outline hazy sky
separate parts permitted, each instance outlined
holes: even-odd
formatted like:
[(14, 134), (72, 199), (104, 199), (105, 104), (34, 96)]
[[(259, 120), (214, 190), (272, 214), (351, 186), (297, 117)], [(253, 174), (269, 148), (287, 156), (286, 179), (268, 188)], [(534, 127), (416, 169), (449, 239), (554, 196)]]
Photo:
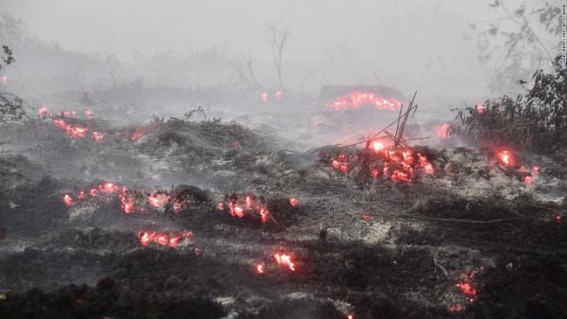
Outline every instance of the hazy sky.
[(489, 12), (488, 4), (491, 0), (248, 0), (62, 0), (0, 0), (2, 10), (24, 20), (30, 32), (45, 40), (55, 40), (65, 49), (104, 54), (116, 53), (120, 59), (129, 59), (135, 51), (147, 56), (168, 51), (184, 52), (224, 45), (231, 52), (242, 53), (270, 60), (270, 49), (264, 38), (267, 24), (276, 24), (291, 32), (286, 52), (288, 59), (315, 64), (332, 57), (343, 69), (348, 68), (366, 77), (373, 70), (395, 82), (405, 78), (412, 87), (427, 85), (433, 78), (441, 84), (452, 83), (464, 74), (474, 79), (467, 80), (467, 85), (478, 91), (484, 87), (481, 71), (478, 67), (473, 41), (463, 41), (463, 34), (470, 31), (466, 23), (485, 19)]

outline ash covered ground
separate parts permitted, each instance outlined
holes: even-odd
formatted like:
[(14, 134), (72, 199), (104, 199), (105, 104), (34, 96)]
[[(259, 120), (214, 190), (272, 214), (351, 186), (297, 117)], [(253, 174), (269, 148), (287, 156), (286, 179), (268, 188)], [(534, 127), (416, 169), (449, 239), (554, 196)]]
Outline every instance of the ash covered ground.
[[(559, 318), (567, 316), (567, 227), (565, 221), (567, 168), (559, 159), (516, 153), (508, 150), (450, 147), (451, 140), (431, 147), (425, 139), (402, 148), (376, 141), (350, 146), (308, 142), (311, 136), (334, 136), (333, 122), (343, 127), (351, 113), (319, 113), (307, 118), (289, 113), (240, 118), (240, 122), (221, 119), (226, 113), (184, 116), (148, 120), (143, 124), (116, 123), (104, 118), (104, 110), (62, 114), (40, 107), (38, 115), (22, 125), (2, 127), (0, 151), (0, 318), (432, 318), (455, 317), (478, 318)], [(301, 131), (304, 121), (319, 121), (312, 131)], [(292, 141), (278, 136), (279, 130), (287, 130), (285, 136), (297, 136)], [(281, 126), (271, 126), (270, 117)]]

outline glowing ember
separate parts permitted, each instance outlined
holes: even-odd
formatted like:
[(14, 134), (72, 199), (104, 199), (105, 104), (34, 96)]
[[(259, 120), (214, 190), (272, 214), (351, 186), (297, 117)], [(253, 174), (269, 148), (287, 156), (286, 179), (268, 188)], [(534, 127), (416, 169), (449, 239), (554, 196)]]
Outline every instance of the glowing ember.
[(283, 92), (281, 90), (277, 90), (274, 95), (275, 99), (280, 100), (283, 96)]
[(255, 265), (255, 267), (256, 273), (260, 274), (264, 274), (265, 270), (265, 265), (263, 264), (259, 264)]
[(533, 177), (528, 175), (529, 176), (525, 176), (523, 180), (523, 183), (527, 185), (533, 185)]
[(347, 319), (354, 319), (354, 315), (349, 314), (348, 316), (347, 314)]
[(260, 212), (261, 220), (262, 223), (266, 223), (268, 220), (270, 216), (270, 214), (268, 210), (264, 208), (261, 208)]
[(92, 117), (92, 111), (88, 110), (85, 111), (85, 116), (87, 119), (91, 119)]
[(237, 207), (239, 206), (235, 207), (233, 211), (233, 215), (238, 217), (240, 218), (244, 217), (244, 209), (241, 207)]
[(501, 165), (508, 167), (514, 165), (514, 161), (511, 152), (507, 150), (502, 150), (504, 151), (497, 152), (497, 158)]
[(217, 207), (217, 210), (222, 211), (226, 210), (225, 209), (225, 207), (224, 203), (220, 202), (222, 203), (218, 203), (216, 207)]
[(7, 76), (3, 76), (2, 79), (2, 81), (4, 85), (8, 85), (8, 78)]
[(343, 96), (337, 97), (334, 101), (327, 104), (327, 107), (332, 108), (336, 110), (341, 110), (349, 108), (357, 109), (364, 105), (371, 105), (376, 108), (382, 110), (398, 110), (401, 106), (401, 102), (394, 99), (388, 100), (381, 96), (373, 93), (368, 93), (360, 91), (356, 91), (350, 93)]
[(197, 256), (201, 255), (202, 252), (200, 248), (195, 248), (194, 251), (195, 255)]
[(260, 94), (260, 100), (264, 103), (268, 102), (269, 98), (269, 93), (265, 92), (264, 92)]
[(383, 143), (376, 140), (374, 140), (370, 145), (371, 149), (375, 152), (377, 153), (383, 150), (385, 147)]
[(184, 240), (188, 240), (193, 236), (192, 232), (175, 232), (171, 233), (154, 231), (139, 231), (138, 234), (138, 240), (141, 246), (146, 247), (153, 243), (157, 244), (161, 246), (168, 247), (177, 248), (180, 242)]
[(477, 291), (472, 285), (470, 282), (461, 282), (463, 283), (459, 283), (455, 286), (458, 287), (461, 291), (462, 293), (469, 297), (474, 297), (477, 295)]
[(299, 201), (295, 198), (290, 198), (289, 201), (289, 205), (293, 207), (298, 207), (299, 205)]
[(45, 104), (41, 106), (38, 110), (38, 115), (42, 118), (46, 118), (48, 114), (48, 108)]
[(169, 203), (170, 197), (169, 195), (162, 193), (153, 193), (155, 194), (150, 194), (147, 199), (147, 202), (152, 206), (156, 208), (161, 208), (165, 206), (165, 205)]
[(483, 114), (485, 111), (485, 106), (481, 104), (477, 104), (475, 108), (476, 112), (479, 114)]
[(286, 267), (292, 271), (295, 271), (295, 264), (292, 262), (291, 257), (290, 255), (284, 254), (275, 254), (273, 257), (275, 258), (276, 264), (277, 264), (281, 266)]
[(333, 168), (342, 172), (345, 174), (348, 172), (349, 164), (346, 155), (342, 154), (339, 154), (338, 158), (333, 160), (332, 160), (331, 164)]
[(455, 313), (464, 311), (465, 309), (465, 307), (464, 306), (460, 304), (455, 304), (457, 305), (451, 305), (448, 307), (448, 311), (451, 313)]
[(91, 134), (92, 138), (97, 142), (101, 142), (103, 140), (104, 136), (103, 134), (99, 132), (93, 131)]
[(555, 219), (556, 223), (561, 224), (562, 222), (562, 218), (561, 214), (557, 214), (559, 215), (556, 215)]
[(445, 123), (440, 126), (436, 128), (436, 132), (437, 136), (438, 136), (445, 139), (450, 137), (450, 130), (451, 128), (449, 124)]
[(121, 203), (121, 207), (123, 211), (127, 214), (133, 213), (135, 209), (134, 202), (135, 204), (135, 198), (131, 197), (125, 190), (123, 193), (119, 194), (119, 199)]
[(63, 197), (63, 201), (66, 206), (70, 206), (72, 205), (74, 201), (72, 197), (68, 194), (65, 194)]
[(537, 165), (534, 165), (532, 169), (532, 171), (535, 175), (539, 175), (541, 171), (541, 167)]
[(145, 132), (141, 129), (136, 129), (135, 131), (130, 134), (130, 138), (132, 141), (136, 141), (143, 137), (144, 133)]
[(89, 131), (86, 127), (76, 124), (75, 125), (66, 123), (64, 120), (60, 119), (53, 119), (53, 124), (58, 128), (65, 131), (68, 136), (74, 139), (81, 139), (86, 137)]

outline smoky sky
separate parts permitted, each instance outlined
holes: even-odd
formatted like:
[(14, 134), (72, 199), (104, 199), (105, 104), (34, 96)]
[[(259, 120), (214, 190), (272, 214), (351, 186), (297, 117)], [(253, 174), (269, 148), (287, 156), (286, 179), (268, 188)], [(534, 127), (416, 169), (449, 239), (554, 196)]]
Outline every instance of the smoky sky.
[(478, 64), (474, 42), (467, 39), (468, 23), (485, 19), (490, 15), (489, 0), (394, 0), (361, 0), (349, 1), (327, 0), (224, 0), (206, 1), (184, 0), (111, 0), (1, 0), (3, 11), (23, 20), (26, 24), (29, 32), (46, 41), (57, 41), (64, 49), (104, 55), (114, 54), (124, 62), (136, 55), (151, 56), (157, 53), (175, 52), (179, 54), (214, 47), (221, 47), (230, 52), (245, 54), (259, 60), (270, 61), (271, 53), (264, 36), (268, 25), (275, 25), (290, 32), (284, 63), (316, 66), (330, 60), (333, 64), (328, 77), (344, 77), (344, 82), (354, 82), (378, 74), (380, 80), (403, 88), (429, 90), (431, 94), (459, 90), (465, 94), (482, 94), (486, 89), (487, 70)]

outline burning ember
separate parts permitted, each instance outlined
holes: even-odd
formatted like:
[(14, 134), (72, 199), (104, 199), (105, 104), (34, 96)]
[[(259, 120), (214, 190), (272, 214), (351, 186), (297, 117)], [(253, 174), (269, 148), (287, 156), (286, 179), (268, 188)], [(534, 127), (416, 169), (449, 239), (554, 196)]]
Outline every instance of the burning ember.
[(371, 105), (377, 109), (384, 110), (398, 110), (401, 106), (401, 102), (394, 99), (388, 100), (381, 96), (374, 93), (368, 93), (360, 91), (356, 91), (336, 98), (334, 101), (327, 104), (327, 107), (337, 110), (342, 110), (350, 108), (358, 109), (364, 105)]
[(256, 264), (254, 268), (255, 268), (256, 273), (260, 274), (264, 274), (265, 270), (265, 265), (263, 264)]
[(377, 153), (382, 151), (385, 147), (385, 145), (383, 143), (376, 140), (375, 140), (370, 144), (371, 150), (372, 150)]
[(138, 234), (138, 240), (141, 246), (146, 247), (153, 243), (163, 246), (169, 247), (176, 248), (181, 241), (186, 240), (190, 240), (193, 235), (191, 231), (183, 232), (172, 232), (172, 233), (153, 231), (139, 231)]
[(281, 100), (281, 99), (283, 96), (283, 92), (281, 90), (277, 90), (274, 95), (275, 99), (277, 100)]
[(331, 162), (333, 168), (342, 172), (345, 174), (348, 172), (349, 164), (347, 157), (345, 154), (339, 154), (338, 157)]
[(3, 76), (2, 79), (3, 86), (4, 85), (8, 85), (8, 78), (7, 76)]
[(291, 257), (290, 255), (284, 254), (274, 254), (273, 256), (277, 265), (288, 268), (289, 270), (294, 271), (296, 270), (294, 262), (292, 262)]
[(135, 131), (130, 134), (130, 138), (132, 141), (136, 141), (142, 138), (144, 134), (144, 131), (141, 129), (136, 129)]
[(104, 136), (103, 134), (95, 131), (94, 130), (91, 134), (94, 141), (95, 140), (97, 142), (101, 142), (103, 140)]
[(483, 114), (485, 111), (485, 106), (481, 104), (477, 104), (475, 108), (476, 112), (479, 114)]
[(446, 139), (450, 137), (450, 133), (451, 127), (449, 124), (445, 123), (440, 126), (436, 128), (436, 135), (440, 137)]
[(348, 157), (344, 154), (339, 154), (335, 159), (331, 160), (331, 166), (346, 175), (349, 171), (350, 165), (349, 158), (357, 162), (351, 165), (358, 168), (362, 164), (362, 169), (366, 171), (368, 175), (375, 179), (382, 177), (384, 179), (389, 179), (393, 181), (409, 182), (411, 183), (415, 181), (419, 174), (434, 175), (435, 171), (434, 166), (428, 159), (426, 155), (418, 152), (414, 152), (411, 148), (385, 148), (378, 152), (375, 151), (374, 143), (368, 143), (368, 152), (356, 153)]
[(108, 201), (114, 198), (119, 200), (123, 212), (129, 214), (138, 211), (144, 212), (153, 209), (165, 208), (169, 212), (178, 213), (190, 205), (187, 200), (164, 191), (151, 192), (146, 195), (142, 192), (138, 191), (131, 191), (125, 186), (110, 182), (103, 182), (88, 189), (79, 191), (74, 199), (71, 194), (65, 194), (62, 199), (66, 205), (70, 206), (88, 199), (95, 199)]
[(462, 312), (466, 309), (465, 308), (463, 305), (459, 304), (454, 304), (456, 305), (451, 305), (448, 307), (448, 311), (451, 313), (455, 313)]
[(161, 208), (165, 206), (169, 203), (170, 199), (170, 196), (164, 193), (153, 193), (148, 196), (147, 200), (150, 205), (156, 208)]
[(260, 94), (260, 99), (263, 103), (267, 103), (269, 100), (269, 94), (268, 92), (264, 92)]
[(509, 167), (514, 165), (514, 160), (513, 156), (511, 152), (507, 150), (504, 150), (497, 152), (497, 158), (501, 165), (506, 166), (504, 167)]
[(81, 125), (77, 124), (70, 124), (66, 122), (62, 119), (53, 119), (53, 124), (58, 128), (65, 131), (67, 135), (73, 139), (82, 139), (86, 137), (89, 131), (87, 128)]
[(70, 196), (72, 195), (66, 194), (65, 194), (63, 198), (63, 201), (66, 206), (70, 206), (72, 205), (74, 201), (72, 197)]
[(293, 207), (298, 207), (299, 205), (299, 201), (295, 198), (290, 198), (289, 201), (289, 205)]
[(258, 216), (262, 223), (267, 223), (271, 216), (263, 201), (257, 199), (256, 196), (250, 195), (245, 196), (243, 201), (236, 193), (232, 195), (227, 197), (226, 201), (218, 203), (216, 207), (218, 211), (227, 211), (231, 216), (239, 218)]
[(48, 115), (48, 108), (44, 103), (38, 110), (38, 114), (40, 117), (41, 118), (45, 119)]

